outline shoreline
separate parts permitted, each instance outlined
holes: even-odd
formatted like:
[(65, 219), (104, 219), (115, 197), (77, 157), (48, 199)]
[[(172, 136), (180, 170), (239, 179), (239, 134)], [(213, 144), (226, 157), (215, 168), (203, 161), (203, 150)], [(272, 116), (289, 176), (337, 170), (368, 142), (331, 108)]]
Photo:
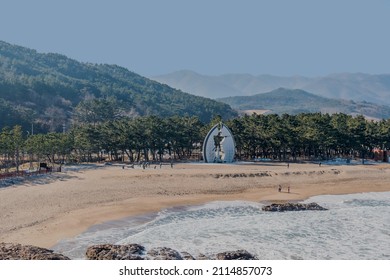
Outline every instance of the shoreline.
[[(64, 239), (73, 237), (87, 230), (92, 226), (115, 220), (151, 214), (167, 208), (182, 206), (192, 206), (215, 201), (232, 201), (236, 200), (262, 202), (285, 201), (300, 201), (316, 195), (332, 195), (371, 192), (383, 192), (390, 191), (390, 187), (386, 183), (390, 178), (390, 164), (341, 166), (337, 165), (291, 164), (288, 169), (284, 164), (274, 163), (270, 164), (256, 163), (225, 165), (213, 165), (194, 163), (185, 164), (176, 164), (173, 169), (166, 165), (161, 169), (124, 169), (120, 166), (110, 166), (67, 171), (54, 180), (25, 182), (21, 185), (0, 188), (0, 221), (2, 225), (0, 232), (0, 242), (12, 242), (49, 248)], [(279, 184), (284, 188), (291, 185), (291, 193), (277, 191)]]
[[(173, 207), (165, 209), (161, 212), (147, 215), (133, 216), (118, 220), (109, 221), (93, 226), (86, 231), (71, 239), (63, 240), (50, 249), (73, 259), (85, 259), (86, 253), (91, 246), (101, 246), (108, 243), (107, 247), (134, 244), (142, 245), (146, 252), (159, 247), (170, 248), (179, 252), (185, 252), (196, 258), (202, 255), (210, 257), (221, 252), (239, 250), (244, 250), (261, 258), (264, 253), (264, 248), (275, 248), (274, 254), (283, 253), (277, 257), (285, 260), (287, 252), (299, 258), (305, 258), (310, 251), (297, 249), (303, 240), (302, 235), (307, 235), (307, 245), (322, 237), (326, 239), (325, 243), (331, 246), (335, 245), (329, 237), (336, 233), (340, 238), (344, 238), (345, 246), (341, 249), (337, 247), (338, 253), (333, 253), (333, 258), (345, 252), (351, 244), (359, 248), (350, 253), (349, 258), (361, 258), (360, 250), (364, 248), (366, 243), (357, 241), (374, 237), (381, 241), (369, 242), (372, 246), (370, 258), (379, 259), (388, 254), (388, 250), (381, 248), (382, 256), (376, 255), (374, 248), (386, 241), (386, 234), (381, 231), (380, 225), (385, 222), (385, 217), (379, 213), (388, 213), (390, 192), (376, 192), (340, 195), (323, 195), (310, 198), (302, 202), (307, 205), (315, 201), (318, 205), (326, 207), (329, 211), (303, 211), (292, 213), (288, 211), (282, 214), (262, 212), (262, 203), (243, 201), (214, 201), (199, 205)], [(346, 223), (363, 234), (353, 241), (348, 240), (349, 232), (344, 226), (346, 216), (352, 218)], [(316, 248), (324, 254), (327, 245)], [(283, 240), (291, 240), (286, 246), (290, 249), (283, 246)], [(224, 215), (232, 212), (233, 207), (236, 212), (230, 217)], [(317, 255), (313, 255), (309, 258), (318, 259)], [(321, 258), (330, 258), (325, 253)], [(336, 222), (338, 230), (332, 228)], [(210, 241), (206, 236), (214, 236)], [(382, 209), (372, 210), (374, 206)], [(276, 257), (271, 253), (267, 257)], [(379, 214), (383, 217), (378, 221)], [(371, 227), (371, 233), (366, 232)], [(387, 209), (383, 208), (387, 202)]]

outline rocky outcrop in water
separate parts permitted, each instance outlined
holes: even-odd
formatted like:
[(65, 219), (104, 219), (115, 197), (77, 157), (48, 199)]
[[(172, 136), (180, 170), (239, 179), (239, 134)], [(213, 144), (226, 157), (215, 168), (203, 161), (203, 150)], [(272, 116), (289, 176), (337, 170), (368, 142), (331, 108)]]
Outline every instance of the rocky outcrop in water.
[(51, 250), (34, 246), (9, 243), (0, 243), (0, 260), (69, 260), (69, 258), (63, 255), (55, 253)]
[(321, 206), (316, 203), (310, 203), (306, 204), (300, 203), (273, 203), (273, 204), (261, 207), (263, 211), (278, 212), (291, 211), (295, 211), (316, 210), (321, 210), (319, 211), (325, 210), (329, 210)]

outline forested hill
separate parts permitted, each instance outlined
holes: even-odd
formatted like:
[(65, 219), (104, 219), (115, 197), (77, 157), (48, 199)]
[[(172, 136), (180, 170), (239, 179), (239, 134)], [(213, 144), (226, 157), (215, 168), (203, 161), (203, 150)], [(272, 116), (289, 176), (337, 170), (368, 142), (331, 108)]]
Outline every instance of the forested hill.
[(327, 98), (323, 97), (298, 89), (293, 90), (291, 89), (280, 88), (270, 92), (248, 96), (239, 96), (216, 99), (226, 103), (238, 110), (246, 111), (247, 110), (268, 110), (272, 113), (281, 114), (285, 113), (289, 114), (310, 113), (320, 112), (323, 113), (342, 113), (352, 115), (363, 115), (370, 118), (379, 119), (386, 119), (390, 118), (390, 106), (379, 105), (362, 101), (363, 102), (357, 102), (350, 100)]
[[(25, 128), (31, 127), (31, 122), (39, 130), (56, 131), (61, 130), (64, 124), (69, 125), (72, 119), (91, 109), (97, 109), (91, 114), (105, 113), (107, 117), (157, 115), (162, 117), (176, 115), (198, 116), (201, 121), (209, 121), (214, 115), (220, 115), (225, 119), (236, 116), (236, 112), (228, 105), (210, 99), (192, 95), (148, 79), (119, 66), (86, 63), (82, 63), (59, 54), (43, 54), (31, 49), (13, 45), (0, 41), (0, 129), (5, 126), (21, 125)], [(92, 121), (98, 120), (98, 115)], [(106, 108), (111, 106), (111, 111)], [(88, 113), (83, 116), (88, 118)]]

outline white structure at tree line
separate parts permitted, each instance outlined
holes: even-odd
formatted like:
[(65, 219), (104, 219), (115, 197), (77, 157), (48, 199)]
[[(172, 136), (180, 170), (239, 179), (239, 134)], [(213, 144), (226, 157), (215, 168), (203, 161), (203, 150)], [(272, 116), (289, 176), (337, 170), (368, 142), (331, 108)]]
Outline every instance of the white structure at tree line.
[(235, 153), (235, 143), (234, 138), (232, 133), (227, 126), (222, 123), (219, 123), (212, 127), (208, 133), (204, 141), (203, 146), (203, 158), (206, 163), (229, 163), (233, 162)]

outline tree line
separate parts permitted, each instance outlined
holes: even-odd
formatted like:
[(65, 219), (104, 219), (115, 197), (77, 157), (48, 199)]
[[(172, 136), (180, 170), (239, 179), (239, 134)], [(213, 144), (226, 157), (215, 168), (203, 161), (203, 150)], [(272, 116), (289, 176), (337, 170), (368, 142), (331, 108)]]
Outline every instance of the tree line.
[[(106, 160), (131, 162), (194, 159), (200, 160), (201, 151), (204, 138), (211, 127), (222, 120), (219, 115), (208, 123), (203, 123), (196, 117), (170, 117), (146, 116), (146, 117), (112, 119), (108, 121), (101, 120), (88, 123), (75, 123), (71, 129), (61, 133), (55, 132), (34, 134), (30, 131), (23, 131), (21, 126), (3, 128), (0, 134), (0, 168), (7, 170), (12, 167), (18, 170), (21, 163), (34, 162), (46, 162), (52, 165), (70, 162), (89, 162)], [(274, 114), (264, 115), (247, 115), (228, 120), (225, 123), (233, 133), (236, 144), (236, 160), (246, 160), (256, 158), (265, 158), (283, 161), (310, 160), (323, 160), (338, 157), (351, 157), (372, 158), (374, 149), (390, 150), (390, 120), (370, 121), (361, 116), (354, 116), (343, 114), (302, 113), (297, 115), (278, 115)]]
[(287, 114), (279, 115), (274, 114), (268, 115), (252, 115), (234, 119), (228, 122), (228, 124), (235, 136), (238, 157), (247, 158), (260, 157), (284, 160), (308, 159), (321, 160), (337, 157), (359, 157), (363, 158), (368, 157), (372, 158), (374, 149), (390, 150), (390, 119), (378, 121), (373, 121), (365, 119), (362, 115), (354, 116), (348, 115), (341, 113), (334, 114), (308, 113), (302, 113), (297, 115), (291, 115)]

